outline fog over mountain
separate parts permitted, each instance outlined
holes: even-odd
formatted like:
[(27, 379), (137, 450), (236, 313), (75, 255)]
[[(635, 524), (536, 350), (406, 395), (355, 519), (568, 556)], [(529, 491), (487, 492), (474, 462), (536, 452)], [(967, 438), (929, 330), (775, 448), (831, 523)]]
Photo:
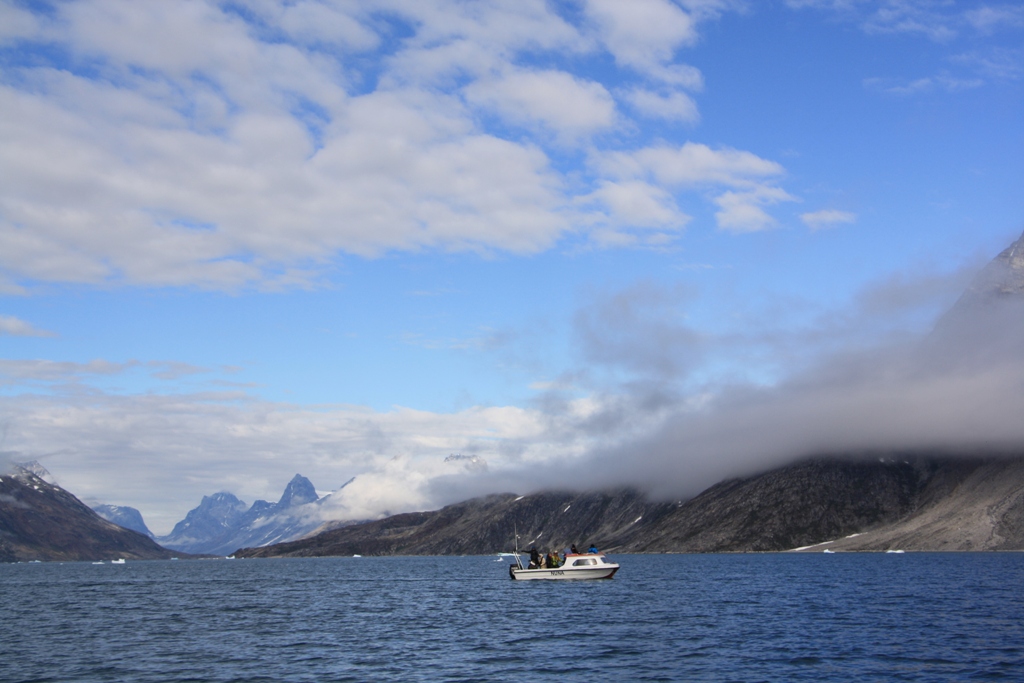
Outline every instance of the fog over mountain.
[[(725, 478), (760, 472), (804, 457), (899, 450), (960, 455), (1018, 449), (1024, 442), (1024, 311), (1020, 287), (1022, 242), (1018, 239), (987, 266), (894, 275), (865, 290), (846, 306), (813, 309), (801, 324), (748, 314), (733, 329), (708, 331), (690, 320), (695, 293), (646, 283), (594, 294), (580, 305), (574, 323), (577, 364), (553, 381), (534, 403), (522, 406), (479, 406), (442, 414), (399, 407), (385, 413), (349, 406), (304, 407), (266, 401), (241, 392), (136, 396), (79, 390), (57, 398), (30, 394), (0, 401), (12, 427), (5, 449), (17, 461), (40, 458), (82, 497), (138, 507), (156, 534), (167, 534), (197, 500), (215, 491), (231, 491), (247, 500), (276, 498), (281, 484), (298, 469), (334, 492), (303, 523), (375, 519), (389, 514), (432, 509), (489, 493), (634, 486), (664, 500), (690, 497)], [(58, 375), (114, 369), (21, 364), (18, 371)], [(792, 316), (797, 304), (779, 301), (772, 314)]]
[[(522, 491), (557, 485), (588, 489), (619, 485), (633, 485), (662, 498), (691, 496), (725, 478), (759, 472), (803, 457), (897, 451), (958, 454), (1010, 452), (1024, 449), (1024, 267), (1024, 235), (983, 268), (956, 303), (925, 336), (898, 335), (875, 344), (858, 344), (854, 334), (843, 344), (808, 361), (776, 383), (736, 382), (689, 394), (678, 393), (658, 377), (686, 375), (688, 356), (707, 353), (707, 347), (729, 341), (711, 339), (682, 325), (671, 327), (658, 318), (641, 325), (636, 301), (622, 301), (602, 320), (586, 320), (593, 334), (591, 353), (646, 369), (646, 379), (629, 384), (628, 392), (602, 405), (571, 426), (599, 437), (606, 433), (611, 444), (594, 448), (584, 461), (573, 460), (502, 477), (507, 489)], [(871, 293), (862, 306), (865, 319), (895, 305), (908, 293), (896, 286)], [(497, 476), (477, 481), (480, 493), (498, 487)], [(644, 426), (634, 438), (614, 439), (632, 424)]]

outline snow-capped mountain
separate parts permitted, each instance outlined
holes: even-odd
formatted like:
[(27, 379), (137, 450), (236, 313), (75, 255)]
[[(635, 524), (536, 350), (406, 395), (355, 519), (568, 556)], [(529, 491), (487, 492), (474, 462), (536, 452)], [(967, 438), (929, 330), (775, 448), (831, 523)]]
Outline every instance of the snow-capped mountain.
[(307, 478), (297, 474), (288, 484), (277, 504), (258, 499), (249, 507), (231, 493), (221, 492), (206, 497), (176, 525), (170, 534), (159, 538), (159, 542), (166, 547), (191, 553), (226, 555), (241, 547), (256, 547), (297, 538), (320, 526), (321, 521), (312, 507), (319, 499), (314, 486)]
[(41, 560), (46, 561), (75, 561), (123, 558), (132, 559), (158, 559), (171, 557), (174, 553), (158, 546), (155, 542), (139, 533), (122, 527), (102, 518), (73, 495), (59, 486), (43, 479), (38, 473), (40, 467), (13, 466), (10, 471), (0, 471), (0, 562)]
[(42, 464), (35, 460), (19, 463), (15, 463), (19, 468), (36, 476), (45, 482), (52, 485), (59, 485), (55, 478)]
[(103, 504), (92, 506), (92, 509), (100, 516), (106, 520), (128, 529), (141, 533), (155, 540), (155, 536), (147, 527), (139, 510), (134, 507)]

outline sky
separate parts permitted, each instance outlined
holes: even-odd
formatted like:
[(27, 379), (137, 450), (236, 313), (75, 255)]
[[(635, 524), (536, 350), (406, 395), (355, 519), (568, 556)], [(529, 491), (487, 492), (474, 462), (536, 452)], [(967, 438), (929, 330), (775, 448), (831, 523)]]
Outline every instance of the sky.
[(900, 0), (321, 0), (216, 2), (212, 0), (0, 0), (0, 452), (7, 461), (39, 460), (61, 484), (87, 502), (134, 506), (158, 535), (166, 532), (206, 495), (227, 490), (246, 500), (276, 500), (295, 472), (308, 476), (322, 493), (340, 488), (330, 515), (353, 519), (434, 507), (484, 492), (631, 484), (665, 497), (692, 495), (719, 479), (814, 452), (1023, 443), (1024, 377), (1017, 345), (967, 357), (956, 343), (927, 354), (918, 346), (979, 270), (1024, 231), (1024, 8), (1017, 2)]

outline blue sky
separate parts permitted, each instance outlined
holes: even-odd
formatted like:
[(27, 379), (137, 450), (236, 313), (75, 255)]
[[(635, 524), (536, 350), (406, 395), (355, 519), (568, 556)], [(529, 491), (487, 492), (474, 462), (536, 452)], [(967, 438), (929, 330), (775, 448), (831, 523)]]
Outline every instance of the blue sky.
[[(540, 471), (551, 485), (582, 480), (596, 448), (630, 444), (729, 386), (773, 387), (833, 355), (925, 332), (980, 266), (1018, 236), (1024, 227), (1024, 12), (1018, 3), (836, 0), (576, 0), (561, 2), (330, 1), (14, 2), (0, 4), (0, 407), (6, 454), (15, 459), (39, 458), (66, 487), (88, 500), (138, 506), (157, 531), (165, 531), (205, 494), (226, 488), (245, 498), (275, 498), (296, 470), (327, 491), (356, 476), (340, 517), (431, 506), (486, 487), (538, 485), (522, 472)], [(445, 454), (473, 451), (487, 461), (492, 479), (463, 486)], [(595, 417), (628, 403), (633, 418), (594, 428)], [(699, 453), (669, 464), (681, 482), (702, 457)]]

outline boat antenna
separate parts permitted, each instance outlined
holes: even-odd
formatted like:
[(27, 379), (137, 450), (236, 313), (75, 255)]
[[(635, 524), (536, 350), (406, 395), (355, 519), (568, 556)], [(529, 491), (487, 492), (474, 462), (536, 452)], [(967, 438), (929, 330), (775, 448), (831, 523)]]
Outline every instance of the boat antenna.
[(515, 539), (514, 543), (515, 547), (515, 556), (517, 565), (519, 569), (524, 569), (521, 558), (520, 557), (518, 545), (518, 538), (517, 525), (514, 521), (514, 535)]

